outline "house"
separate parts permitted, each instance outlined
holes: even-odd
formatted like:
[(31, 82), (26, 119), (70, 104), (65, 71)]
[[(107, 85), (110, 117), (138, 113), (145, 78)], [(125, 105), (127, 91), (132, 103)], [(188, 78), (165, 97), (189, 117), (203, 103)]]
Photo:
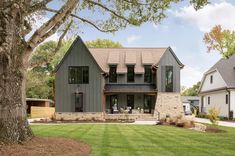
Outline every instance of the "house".
[(79, 120), (94, 119), (98, 120), (109, 119), (121, 119), (129, 115), (129, 117), (135, 119), (143, 117), (154, 117), (156, 118), (170, 116), (175, 116), (183, 113), (182, 103), (180, 97), (180, 70), (184, 66), (179, 60), (171, 48), (108, 48), (87, 48), (80, 37), (77, 37), (55, 70), (56, 74), (55, 82), (56, 116), (57, 119)]
[(220, 60), (205, 73), (203, 77), (199, 92), (200, 98), (201, 96), (200, 112), (203, 112), (208, 113), (208, 110), (212, 108), (216, 108), (220, 111), (219, 115), (224, 117), (235, 118), (235, 65), (235, 55), (233, 55), (227, 59), (225, 58), (220, 59)]
[(182, 99), (184, 112), (190, 112), (192, 110), (198, 110), (199, 108), (200, 98), (197, 96), (183, 96), (181, 97)]

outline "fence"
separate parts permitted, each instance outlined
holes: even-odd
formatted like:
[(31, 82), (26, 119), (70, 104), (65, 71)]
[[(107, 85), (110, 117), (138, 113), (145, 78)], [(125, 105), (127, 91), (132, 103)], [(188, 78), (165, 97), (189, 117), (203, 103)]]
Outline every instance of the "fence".
[(49, 118), (53, 116), (55, 112), (55, 108), (53, 107), (40, 107), (32, 106), (31, 109), (31, 118), (47, 118), (45, 117)]

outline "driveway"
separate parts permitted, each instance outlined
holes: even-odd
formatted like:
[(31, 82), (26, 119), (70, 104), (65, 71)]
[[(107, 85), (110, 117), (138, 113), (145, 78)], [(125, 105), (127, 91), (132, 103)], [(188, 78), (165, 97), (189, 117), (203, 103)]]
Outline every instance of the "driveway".
[[(222, 126), (231, 127), (235, 128), (235, 123), (233, 122), (223, 121), (219, 121), (218, 125)], [(194, 118), (194, 121), (197, 122), (209, 124), (210, 124), (212, 123), (208, 120), (210, 119), (198, 118)]]

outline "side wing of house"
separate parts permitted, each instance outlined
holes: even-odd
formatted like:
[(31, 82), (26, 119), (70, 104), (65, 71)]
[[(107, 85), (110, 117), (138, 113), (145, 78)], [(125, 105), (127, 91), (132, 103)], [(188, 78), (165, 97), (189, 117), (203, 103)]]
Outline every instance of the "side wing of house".
[[(56, 73), (55, 87), (56, 89), (55, 95), (56, 99), (56, 112), (73, 112), (77, 111), (82, 112), (102, 112), (102, 101), (103, 83), (103, 78), (101, 72), (101, 70), (85, 45), (79, 37), (74, 42), (61, 62), (58, 67)], [(83, 75), (83, 77), (78, 79), (79, 75)], [(80, 108), (77, 110), (78, 107), (82, 107), (82, 111)], [(83, 80), (85, 76), (86, 80)]]
[[(162, 57), (158, 65), (157, 74), (157, 80), (156, 78), (157, 83), (157, 87), (159, 92), (180, 92), (180, 70), (183, 66), (183, 65), (178, 59), (171, 48), (168, 48)], [(167, 84), (170, 84), (169, 87), (167, 87)], [(170, 72), (172, 71), (173, 73)], [(171, 88), (173, 89), (168, 89)]]
[(200, 93), (201, 101), (199, 109), (201, 112), (205, 112), (208, 113), (209, 109), (214, 108), (218, 109), (220, 112), (219, 116), (224, 116), (228, 117), (229, 113), (229, 97), (227, 89), (226, 91), (226, 86), (227, 86), (222, 76), (219, 72), (217, 69), (214, 70), (205, 74), (203, 78), (201, 87), (200, 88)]

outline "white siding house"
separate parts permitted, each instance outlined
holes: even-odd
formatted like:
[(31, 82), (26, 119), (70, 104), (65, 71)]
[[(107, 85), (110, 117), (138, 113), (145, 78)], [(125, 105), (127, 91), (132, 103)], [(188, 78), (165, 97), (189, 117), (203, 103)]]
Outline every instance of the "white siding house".
[(203, 77), (201, 86), (199, 90), (199, 94), (201, 99), (201, 102), (199, 107), (199, 111), (202, 112), (208, 113), (208, 112), (211, 108), (215, 108), (219, 110), (220, 114), (218, 115), (225, 117), (235, 118), (235, 65), (235, 55), (234, 55), (227, 59), (224, 58), (220, 60), (211, 68), (205, 73)]

